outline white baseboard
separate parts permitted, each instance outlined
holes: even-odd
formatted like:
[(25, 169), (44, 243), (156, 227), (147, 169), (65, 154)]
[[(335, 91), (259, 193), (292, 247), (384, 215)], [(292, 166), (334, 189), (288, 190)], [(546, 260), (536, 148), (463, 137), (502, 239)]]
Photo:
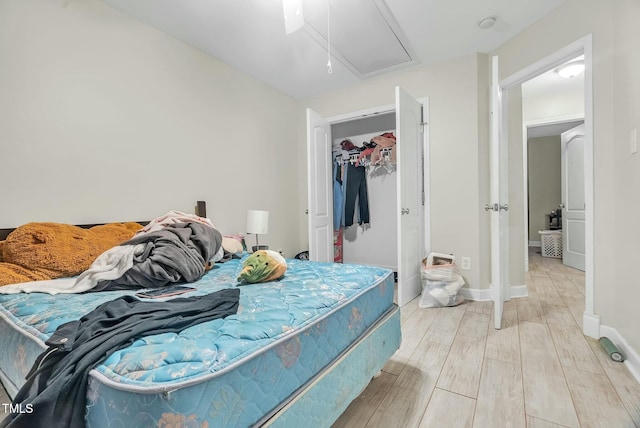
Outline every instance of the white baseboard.
[(527, 286), (525, 285), (521, 285), (517, 286), (511, 286), (510, 290), (511, 292), (511, 298), (515, 298), (526, 297), (528, 296)]
[(490, 289), (479, 289), (465, 288), (461, 288), (459, 292), (466, 300), (479, 301), (492, 301)]
[(623, 354), (625, 358), (624, 364), (636, 380), (640, 384), (640, 355), (634, 350), (620, 333), (615, 329), (611, 327), (603, 325), (600, 325), (600, 336), (609, 338)]
[(528, 247), (540, 247), (542, 246), (541, 241), (529, 241), (528, 245), (530, 246)]
[[(465, 299), (475, 301), (492, 301), (491, 289), (485, 289), (461, 288), (460, 293)], [(511, 299), (512, 298), (526, 297), (528, 294), (526, 285), (520, 285), (518, 286), (510, 286)]]
[(583, 313), (583, 330), (584, 334), (595, 339), (602, 337), (608, 337), (621, 352), (625, 358), (624, 364), (638, 383), (640, 383), (640, 355), (629, 344), (626, 340), (615, 328), (600, 324), (600, 317), (592, 314)]
[(600, 339), (600, 317), (596, 315), (590, 314), (583, 312), (583, 333), (587, 336), (596, 339)]

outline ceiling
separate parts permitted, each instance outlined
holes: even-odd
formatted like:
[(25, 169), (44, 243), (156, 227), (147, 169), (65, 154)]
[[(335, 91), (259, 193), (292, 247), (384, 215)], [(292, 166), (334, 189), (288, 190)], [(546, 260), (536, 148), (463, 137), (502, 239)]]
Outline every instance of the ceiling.
[[(305, 98), (351, 85), (365, 79), (394, 70), (435, 63), (475, 52), (490, 52), (561, 4), (563, 0), (301, 0), (304, 23), (302, 28), (290, 34), (285, 33), (283, 0), (102, 0), (108, 4), (158, 29), (295, 98)], [(495, 25), (488, 29), (479, 29), (478, 22), (489, 15), (496, 18)], [(327, 65), (331, 57), (331, 74)], [(332, 42), (329, 50), (327, 38)]]

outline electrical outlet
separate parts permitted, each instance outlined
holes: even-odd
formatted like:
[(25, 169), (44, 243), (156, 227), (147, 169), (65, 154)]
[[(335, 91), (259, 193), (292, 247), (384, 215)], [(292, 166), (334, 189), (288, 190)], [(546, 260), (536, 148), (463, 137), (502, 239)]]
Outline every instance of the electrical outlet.
[(637, 153), (638, 149), (637, 144), (637, 128), (635, 128), (631, 130), (629, 134), (630, 154), (634, 154)]
[(471, 261), (470, 257), (461, 257), (461, 269), (464, 270), (471, 270)]

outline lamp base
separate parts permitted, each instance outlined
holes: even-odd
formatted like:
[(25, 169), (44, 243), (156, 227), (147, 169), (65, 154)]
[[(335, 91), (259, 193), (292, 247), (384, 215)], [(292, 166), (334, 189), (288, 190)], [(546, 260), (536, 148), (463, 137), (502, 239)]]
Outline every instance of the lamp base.
[(255, 252), (259, 250), (267, 250), (270, 248), (266, 245), (260, 245), (256, 246), (252, 246), (252, 252)]

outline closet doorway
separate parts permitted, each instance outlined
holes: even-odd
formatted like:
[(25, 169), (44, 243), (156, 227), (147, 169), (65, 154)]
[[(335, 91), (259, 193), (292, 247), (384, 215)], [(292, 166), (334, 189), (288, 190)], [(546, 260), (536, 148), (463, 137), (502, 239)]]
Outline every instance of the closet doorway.
[[(334, 260), (342, 263), (373, 265), (388, 268), (397, 272), (397, 218), (399, 214), (396, 209), (397, 195), (397, 173), (392, 153), (385, 153), (378, 164), (365, 167), (357, 167), (357, 157), (350, 158), (348, 148), (355, 154), (368, 152), (367, 147), (374, 138), (384, 134), (396, 135), (395, 111), (357, 119), (331, 124), (333, 147), (332, 153), (334, 202), (333, 210), (334, 244)], [(359, 195), (355, 192), (348, 174), (358, 168), (362, 169), (366, 176), (366, 201), (362, 204)], [(360, 208), (364, 206), (366, 216), (371, 221), (362, 223)], [(346, 192), (349, 188), (356, 197), (347, 199)], [(352, 206), (344, 207), (348, 202)]]
[[(396, 213), (386, 216), (386, 224), (375, 224), (375, 219), (371, 218), (371, 231), (375, 226), (382, 234), (395, 235), (395, 255), (398, 283), (398, 305), (403, 306), (421, 293), (420, 262), (428, 253), (430, 242), (428, 215), (429, 211), (428, 188), (428, 174), (424, 171), (428, 161), (428, 99), (415, 100), (401, 89), (396, 87), (396, 105), (380, 107), (325, 119), (311, 110), (307, 109), (309, 249), (310, 260), (334, 262), (333, 176), (333, 143), (332, 126), (336, 129), (352, 126), (355, 130), (357, 120), (366, 125), (365, 119), (377, 116), (395, 115), (395, 151), (395, 195), (390, 195), (388, 202)], [(373, 129), (369, 132), (365, 129), (354, 133), (359, 136), (377, 132)], [(387, 264), (374, 260), (370, 264), (360, 258), (359, 263), (378, 265)], [(377, 248), (369, 248), (372, 253)], [(351, 126), (346, 122), (355, 122)], [(354, 227), (358, 227), (356, 218)]]

